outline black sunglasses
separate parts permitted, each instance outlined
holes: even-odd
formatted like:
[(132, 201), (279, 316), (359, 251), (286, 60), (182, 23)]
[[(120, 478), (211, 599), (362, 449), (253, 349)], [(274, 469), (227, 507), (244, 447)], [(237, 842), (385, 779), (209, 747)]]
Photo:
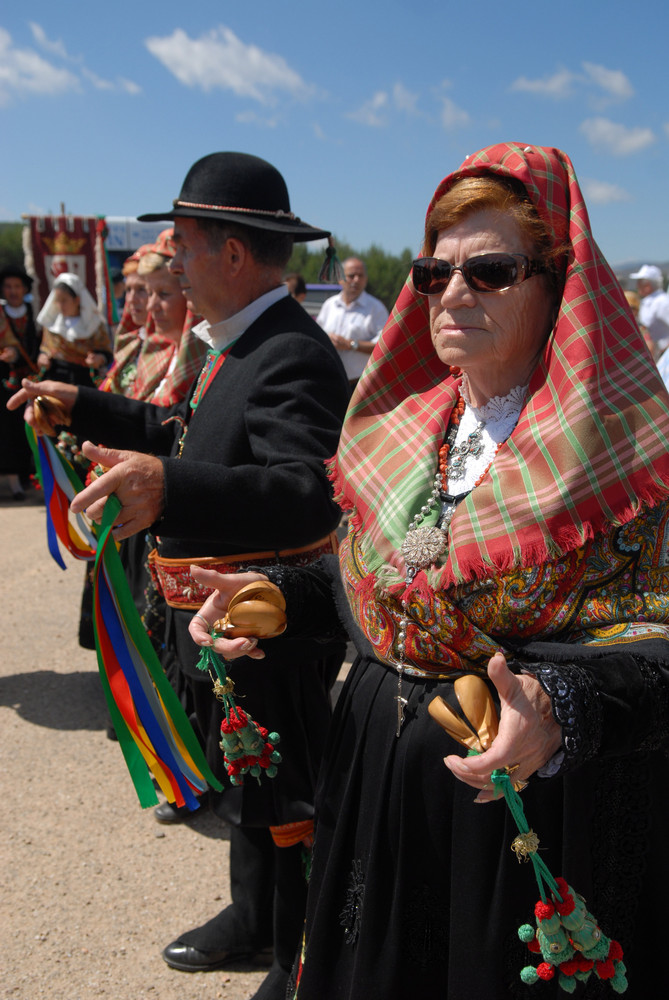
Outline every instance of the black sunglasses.
[(533, 276), (547, 270), (543, 262), (530, 260), (526, 255), (514, 253), (487, 253), (470, 258), (460, 266), (455, 266), (448, 262), (434, 257), (419, 258), (413, 262), (412, 269), (413, 284), (417, 292), (424, 295), (439, 294), (445, 290), (454, 272), (460, 272), (470, 289), (479, 292), (491, 292), (503, 290), (520, 283)]

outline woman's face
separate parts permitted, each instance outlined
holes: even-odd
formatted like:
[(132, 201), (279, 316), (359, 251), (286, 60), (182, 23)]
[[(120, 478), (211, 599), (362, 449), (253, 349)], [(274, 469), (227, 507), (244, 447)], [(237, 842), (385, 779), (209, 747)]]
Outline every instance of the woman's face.
[(125, 300), (133, 323), (140, 327), (146, 323), (148, 299), (149, 294), (145, 276), (141, 276), (136, 273), (128, 275), (125, 279)]
[(187, 309), (187, 305), (178, 279), (165, 266), (143, 277), (149, 293), (147, 307), (154, 319), (157, 330), (164, 336), (177, 342), (180, 340)]
[(73, 318), (80, 315), (80, 300), (78, 296), (72, 296), (69, 291), (62, 288), (56, 288), (54, 292), (54, 301), (59, 312), (66, 318)]
[[(545, 275), (538, 275), (502, 291), (476, 292), (469, 288), (460, 272), (454, 272), (447, 287), (442, 293), (428, 296), (432, 342), (438, 357), (445, 364), (459, 367), (467, 374), (472, 402), (480, 406), (495, 395), (505, 395), (515, 387), (528, 382), (550, 331), (554, 302)], [(531, 260), (537, 255), (513, 217), (494, 210), (481, 210), (454, 226), (438, 233), (434, 256), (457, 266), (477, 255), (500, 251), (526, 254)]]

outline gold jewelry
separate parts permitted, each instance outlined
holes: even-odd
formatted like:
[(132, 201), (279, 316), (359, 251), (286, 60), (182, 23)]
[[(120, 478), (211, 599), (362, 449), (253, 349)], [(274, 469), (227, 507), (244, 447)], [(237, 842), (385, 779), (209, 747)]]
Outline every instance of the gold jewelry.
[[(512, 783), (512, 786), (517, 793), (521, 792), (527, 787), (529, 782), (524, 779), (518, 779)], [(506, 766), (504, 769), (505, 773), (510, 776), (521, 766), (518, 762), (517, 764)]]

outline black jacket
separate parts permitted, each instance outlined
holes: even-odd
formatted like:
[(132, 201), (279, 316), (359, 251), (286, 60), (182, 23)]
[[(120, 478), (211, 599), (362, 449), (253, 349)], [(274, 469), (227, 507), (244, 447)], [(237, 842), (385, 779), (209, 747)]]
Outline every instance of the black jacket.
[[(161, 539), (161, 555), (179, 558), (223, 555), (304, 546), (321, 538), (336, 526), (340, 514), (332, 501), (322, 462), (335, 453), (349, 392), (343, 367), (330, 340), (294, 299), (288, 297), (277, 302), (258, 318), (231, 350), (195, 412), (190, 412), (190, 399), (172, 408), (164, 408), (82, 388), (73, 413), (73, 430), (103, 445), (165, 456), (165, 511), (156, 529)], [(182, 425), (190, 416), (181, 459), (176, 457)]]

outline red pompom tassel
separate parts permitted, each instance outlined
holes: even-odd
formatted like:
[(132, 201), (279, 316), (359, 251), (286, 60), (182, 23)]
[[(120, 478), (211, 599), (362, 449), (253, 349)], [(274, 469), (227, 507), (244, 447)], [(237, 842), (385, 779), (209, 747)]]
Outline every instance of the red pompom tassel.
[(545, 981), (549, 981), (554, 977), (555, 971), (555, 967), (546, 962), (542, 962), (537, 968), (536, 971), (539, 978)]

